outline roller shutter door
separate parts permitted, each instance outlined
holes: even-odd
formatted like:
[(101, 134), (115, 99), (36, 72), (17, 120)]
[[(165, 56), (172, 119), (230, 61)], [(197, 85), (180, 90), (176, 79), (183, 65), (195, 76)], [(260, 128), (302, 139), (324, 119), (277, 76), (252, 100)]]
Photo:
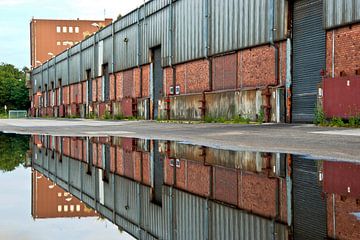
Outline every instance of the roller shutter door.
[(323, 0), (299, 0), (294, 2), (293, 42), (293, 60), (292, 115), (293, 122), (313, 122), (315, 109), (317, 98), (317, 86), (321, 79), (320, 71), (325, 68), (326, 58), (326, 34), (323, 28)]

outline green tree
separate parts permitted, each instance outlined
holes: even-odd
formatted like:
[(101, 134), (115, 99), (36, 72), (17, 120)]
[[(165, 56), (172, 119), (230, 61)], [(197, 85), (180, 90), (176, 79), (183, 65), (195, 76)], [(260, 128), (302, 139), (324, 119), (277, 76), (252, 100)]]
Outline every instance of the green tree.
[(28, 93), (28, 90), (25, 85), (25, 72), (26, 68), (23, 68), (23, 70), (19, 70), (10, 64), (1, 63), (0, 66), (0, 113), (4, 113), (4, 106), (6, 105), (8, 110), (27, 110), (30, 105)]
[(0, 171), (6, 172), (13, 171), (17, 167), (24, 164), (26, 160), (26, 153), (29, 148), (29, 136), (9, 134), (0, 134)]

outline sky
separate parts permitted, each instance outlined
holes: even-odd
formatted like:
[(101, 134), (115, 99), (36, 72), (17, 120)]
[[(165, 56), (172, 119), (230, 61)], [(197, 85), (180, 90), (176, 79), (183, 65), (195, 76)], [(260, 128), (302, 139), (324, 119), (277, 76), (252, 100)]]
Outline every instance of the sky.
[(0, 0), (0, 62), (12, 64), (21, 69), (25, 66), (30, 67), (30, 22), (32, 18), (61, 19), (92, 19), (96, 20), (104, 19), (104, 11), (106, 18), (111, 18), (116, 19), (120, 12), (123, 16), (142, 4), (145, 0)]

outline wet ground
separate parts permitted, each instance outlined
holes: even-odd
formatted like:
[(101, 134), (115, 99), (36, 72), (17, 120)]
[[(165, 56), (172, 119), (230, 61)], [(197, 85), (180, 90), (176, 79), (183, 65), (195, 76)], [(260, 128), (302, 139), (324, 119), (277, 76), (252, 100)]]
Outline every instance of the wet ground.
[(104, 136), (75, 136), (59, 136), (38, 134), (28, 135), (0, 134), (0, 186), (2, 190), (0, 201), (0, 239), (206, 239), (360, 239), (360, 163), (352, 161), (336, 161), (335, 157), (330, 160), (283, 152), (249, 151), (195, 145), (187, 141), (174, 141), (113, 136), (109, 133)]
[(275, 124), (251, 125), (203, 124), (188, 124), (160, 123), (149, 121), (98, 121), (78, 119), (73, 120), (33, 119), (10, 119), (8, 120), (0, 120), (0, 131), (4, 131), (12, 133), (29, 134), (47, 134), (59, 136), (115, 136), (158, 139), (178, 141), (186, 141), (193, 144), (204, 145), (210, 147), (238, 150), (272, 152), (283, 152), (311, 156), (312, 158), (351, 161), (359, 161), (360, 151), (360, 129), (333, 128), (317, 127), (313, 125)]

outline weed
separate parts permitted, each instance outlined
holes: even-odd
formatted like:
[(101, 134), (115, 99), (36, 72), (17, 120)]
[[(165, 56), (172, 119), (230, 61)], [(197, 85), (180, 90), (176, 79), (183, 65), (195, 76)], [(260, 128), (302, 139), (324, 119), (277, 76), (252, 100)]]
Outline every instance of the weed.
[(257, 116), (257, 122), (259, 123), (263, 123), (265, 119), (265, 112), (263, 106), (260, 110), (258, 115)]
[(115, 116), (114, 114), (114, 120), (123, 120), (124, 118), (124, 116), (120, 114), (116, 114)]
[(112, 118), (112, 116), (110, 112), (109, 111), (105, 111), (104, 116), (103, 115), (102, 119), (107, 120), (113, 119)]
[(318, 125), (322, 125), (323, 126), (328, 124), (328, 123), (326, 119), (325, 114), (322, 108), (318, 107), (315, 111), (315, 113), (314, 124)]
[(349, 120), (349, 126), (352, 127), (359, 127), (360, 125), (360, 116), (352, 116), (354, 117), (350, 117)]
[(345, 124), (342, 119), (338, 117), (333, 117), (335, 118), (332, 118), (329, 124), (330, 126), (335, 127), (344, 127), (345, 125)]

